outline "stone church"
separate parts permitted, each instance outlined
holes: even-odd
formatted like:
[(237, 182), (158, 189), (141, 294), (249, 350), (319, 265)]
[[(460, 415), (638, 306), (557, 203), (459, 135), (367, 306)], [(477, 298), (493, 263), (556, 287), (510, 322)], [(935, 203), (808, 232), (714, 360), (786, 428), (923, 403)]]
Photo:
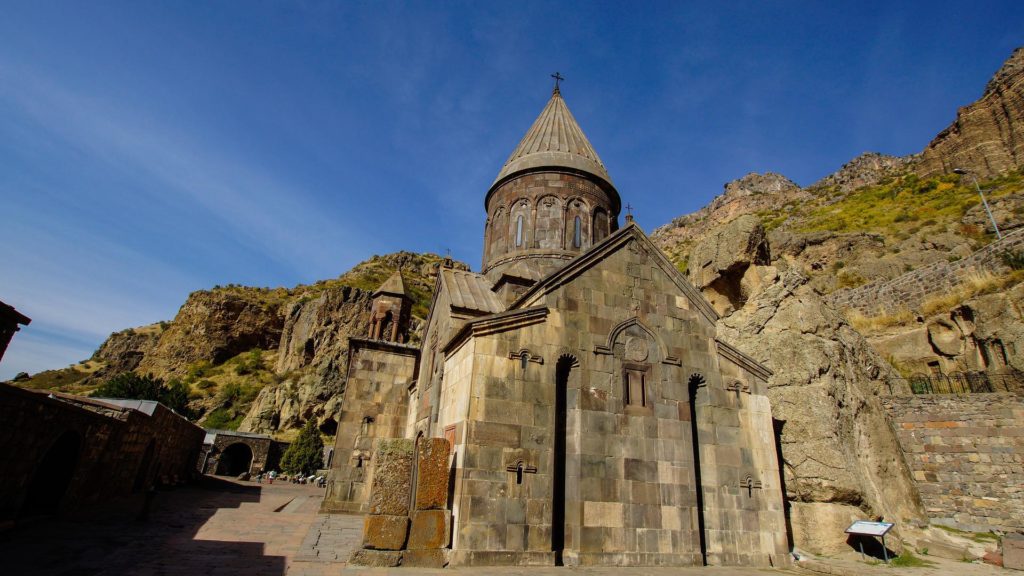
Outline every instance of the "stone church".
[(769, 370), (716, 337), (716, 311), (628, 217), (620, 228), (621, 201), (612, 179), (557, 89), (486, 192), (483, 262), (480, 273), (441, 267), (421, 346), (407, 344), (411, 301), (398, 273), (375, 291), (368, 338), (350, 340), (348, 380), (324, 511), (368, 513), (376, 447), (389, 438), (446, 438), (451, 447), (445, 546), (452, 565), (526, 564), (605, 565), (781, 565), (789, 561), (783, 499), (771, 410), (765, 391)]

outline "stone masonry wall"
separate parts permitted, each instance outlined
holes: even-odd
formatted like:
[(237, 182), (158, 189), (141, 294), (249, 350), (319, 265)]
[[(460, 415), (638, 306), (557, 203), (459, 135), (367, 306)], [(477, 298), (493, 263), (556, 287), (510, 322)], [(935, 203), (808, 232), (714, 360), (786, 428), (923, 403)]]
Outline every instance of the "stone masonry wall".
[(906, 459), (916, 481), (928, 515), (933, 521), (972, 531), (1002, 530), (1007, 531), (1024, 531), (1024, 399), (1017, 394), (994, 394), (893, 396), (882, 399), (892, 418)]
[(1000, 257), (1005, 251), (1024, 251), (1024, 228), (1004, 235), (1002, 240), (994, 242), (975, 252), (971, 256), (955, 262), (939, 262), (912, 271), (887, 281), (877, 281), (856, 288), (837, 290), (825, 298), (837, 309), (854, 309), (867, 316), (893, 313), (903, 309), (915, 310), (919, 308), (928, 297), (946, 293), (960, 286), (972, 273), (1000, 273), (1007, 270)]

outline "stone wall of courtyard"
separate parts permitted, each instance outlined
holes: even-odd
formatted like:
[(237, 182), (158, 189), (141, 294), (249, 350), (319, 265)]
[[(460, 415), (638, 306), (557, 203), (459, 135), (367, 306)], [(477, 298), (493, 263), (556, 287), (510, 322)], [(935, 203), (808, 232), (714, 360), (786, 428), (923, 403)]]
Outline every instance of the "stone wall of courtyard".
[(907, 462), (916, 481), (928, 515), (935, 522), (973, 531), (1017, 531), (1024, 530), (1024, 397), (1006, 393), (991, 394), (894, 396), (884, 398), (883, 402), (891, 416)]

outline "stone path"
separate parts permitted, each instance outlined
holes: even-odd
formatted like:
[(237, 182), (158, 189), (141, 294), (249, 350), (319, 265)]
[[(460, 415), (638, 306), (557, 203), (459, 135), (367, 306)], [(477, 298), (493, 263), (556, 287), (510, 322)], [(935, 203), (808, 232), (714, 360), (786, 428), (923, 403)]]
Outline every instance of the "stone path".
[[(564, 576), (573, 574), (606, 575), (762, 576), (768, 574), (815, 574), (795, 567), (785, 571), (748, 568), (614, 568), (498, 567), (447, 569), (372, 569), (348, 566), (344, 563), (361, 541), (362, 517), (317, 514), (323, 491), (315, 487), (276, 483), (272, 485), (207, 478), (198, 485), (158, 493), (146, 521), (136, 519), (144, 504), (141, 497), (105, 504), (76, 519), (38, 521), (0, 534), (0, 574), (51, 576), (261, 576), (447, 575)], [(943, 574), (977, 576), (1004, 573), (992, 567), (940, 560), (937, 567), (896, 569), (864, 564), (855, 553), (815, 564), (811, 568), (836, 575), (937, 576)]]

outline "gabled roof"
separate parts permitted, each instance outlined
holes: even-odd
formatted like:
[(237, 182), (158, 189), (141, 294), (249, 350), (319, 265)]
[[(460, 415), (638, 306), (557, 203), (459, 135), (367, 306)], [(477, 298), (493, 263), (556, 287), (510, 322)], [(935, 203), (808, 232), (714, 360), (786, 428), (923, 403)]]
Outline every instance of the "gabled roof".
[(374, 291), (373, 296), (377, 296), (379, 294), (388, 294), (400, 296), (405, 296), (406, 292), (403, 278), (400, 271), (396, 271), (376, 290)]
[(484, 276), (471, 272), (449, 268), (442, 268), (440, 272), (440, 278), (449, 297), (452, 307), (488, 314), (504, 311), (505, 307), (501, 301), (493, 291), (490, 281)]
[(599, 157), (566, 105), (557, 88), (545, 107), (506, 162), (492, 185), (491, 190), (504, 179), (516, 173), (539, 168), (567, 168), (583, 172), (595, 176), (614, 188), (607, 171)]
[(634, 240), (640, 243), (659, 266), (673, 281), (694, 307), (699, 312), (711, 323), (715, 323), (719, 317), (713, 308), (704, 297), (682, 274), (650, 240), (635, 223), (627, 223), (623, 228), (615, 232), (593, 247), (539, 282), (509, 306), (509, 310), (526, 307), (538, 294), (545, 294), (569, 282), (577, 276), (603, 260), (607, 256), (624, 247)]

